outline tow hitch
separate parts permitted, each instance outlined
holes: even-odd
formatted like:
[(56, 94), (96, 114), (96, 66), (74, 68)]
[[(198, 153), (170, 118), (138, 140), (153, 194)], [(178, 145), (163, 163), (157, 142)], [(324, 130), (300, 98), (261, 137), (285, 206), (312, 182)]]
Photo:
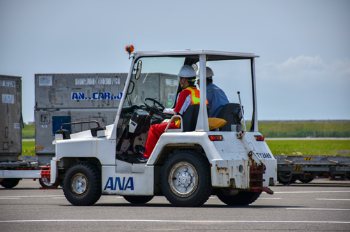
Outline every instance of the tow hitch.
[(250, 188), (255, 192), (259, 191), (260, 190), (272, 195), (274, 193), (271, 189), (267, 187), (263, 187), (263, 181), (264, 183), (263, 175), (265, 172), (265, 166), (263, 163), (259, 163), (261, 164), (259, 165), (250, 166)]

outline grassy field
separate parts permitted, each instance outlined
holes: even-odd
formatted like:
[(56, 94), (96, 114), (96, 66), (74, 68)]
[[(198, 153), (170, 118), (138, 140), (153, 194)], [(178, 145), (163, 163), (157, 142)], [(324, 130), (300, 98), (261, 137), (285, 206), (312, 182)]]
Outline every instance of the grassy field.
[[(345, 121), (265, 121), (259, 122), (259, 130), (265, 138), (302, 137), (350, 137), (350, 120)], [(266, 141), (274, 155), (343, 155), (350, 156), (350, 140), (268, 140)], [(23, 141), (23, 155), (35, 155), (35, 148), (34, 150), (35, 142), (33, 141)], [(26, 125), (26, 123), (22, 131), (22, 138), (35, 138), (35, 125)], [(247, 128), (250, 128), (250, 123), (246, 122)]]
[(20, 155), (25, 156), (35, 156), (35, 141), (22, 141), (22, 154)]
[[(350, 121), (348, 120), (346, 121), (263, 121), (259, 122), (259, 132), (261, 132), (264, 137), (269, 138), (281, 138), (292, 137), (296, 138), (305, 137), (350, 137)], [(22, 138), (35, 138), (35, 124), (29, 125), (25, 124), (24, 128), (22, 130)], [(246, 125), (249, 130), (250, 124), (248, 121)]]
[(22, 138), (25, 139), (31, 138), (35, 138), (35, 124), (31, 124), (31, 125), (24, 124), (24, 128), (22, 128)]
[[(273, 155), (341, 155), (350, 156), (350, 140), (267, 140), (266, 142), (271, 150)], [(22, 156), (35, 156), (35, 141), (22, 141)]]
[[(316, 137), (314, 138), (323, 137), (350, 137), (350, 121), (289, 121), (263, 121), (259, 123), (259, 132), (266, 138), (281, 138), (292, 137), (296, 138), (305, 137)], [(247, 129), (251, 128), (250, 127), (250, 123), (246, 123)]]
[(350, 156), (350, 140), (268, 140), (266, 141), (273, 155), (339, 155)]

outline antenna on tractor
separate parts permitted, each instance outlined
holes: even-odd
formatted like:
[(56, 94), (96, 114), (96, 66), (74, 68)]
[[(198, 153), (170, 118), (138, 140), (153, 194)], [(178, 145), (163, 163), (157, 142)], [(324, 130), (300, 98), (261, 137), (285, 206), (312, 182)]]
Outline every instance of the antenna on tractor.
[(246, 132), (246, 126), (244, 116), (243, 108), (241, 103), (240, 92), (239, 90), (237, 93), (238, 94), (239, 102), (241, 110), (241, 112), (243, 120), (244, 125), (244, 129)]

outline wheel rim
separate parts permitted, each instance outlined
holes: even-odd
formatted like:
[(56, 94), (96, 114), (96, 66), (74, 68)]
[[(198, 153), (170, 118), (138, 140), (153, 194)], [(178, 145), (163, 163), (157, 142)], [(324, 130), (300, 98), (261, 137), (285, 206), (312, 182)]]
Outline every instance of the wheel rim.
[(287, 182), (291, 181), (292, 177), (292, 176), (290, 173), (289, 175), (284, 173), (278, 173), (278, 175), (281, 181), (286, 182)]
[(84, 174), (78, 173), (76, 174), (75, 174), (71, 180), (71, 188), (72, 192), (76, 195), (83, 195), (86, 193), (88, 185), (88, 181), (87, 177)]
[(168, 182), (172, 192), (176, 195), (180, 197), (187, 197), (193, 194), (197, 188), (198, 186), (198, 175), (196, 170), (190, 163), (186, 162), (180, 162), (175, 165), (174, 165), (169, 174), (168, 178)]
[(51, 185), (52, 187), (52, 183), (47, 179), (49, 178), (41, 178), (42, 181), (45, 185), (50, 187)]

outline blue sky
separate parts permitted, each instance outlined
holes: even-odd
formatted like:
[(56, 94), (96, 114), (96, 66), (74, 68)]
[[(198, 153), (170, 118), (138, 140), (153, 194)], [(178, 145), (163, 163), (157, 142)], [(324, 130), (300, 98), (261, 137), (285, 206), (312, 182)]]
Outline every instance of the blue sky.
[[(345, 0), (271, 1), (195, 1), (108, 1), (49, 1), (45, 0), (19, 1), (0, 0), (0, 74), (22, 76), (23, 89), (23, 116), (25, 122), (33, 120), (34, 94), (34, 73), (69, 73), (128, 72), (131, 63), (124, 49), (126, 44), (133, 44), (136, 50), (168, 50), (201, 49), (256, 53), (259, 57), (256, 62), (259, 119), (267, 120), (304, 119), (350, 119), (350, 43), (350, 1)], [(213, 70), (218, 74), (214, 82), (221, 86), (235, 85), (233, 80), (228, 81), (220, 80), (219, 73), (226, 70)], [(236, 93), (224, 88), (231, 102), (237, 99)]]

